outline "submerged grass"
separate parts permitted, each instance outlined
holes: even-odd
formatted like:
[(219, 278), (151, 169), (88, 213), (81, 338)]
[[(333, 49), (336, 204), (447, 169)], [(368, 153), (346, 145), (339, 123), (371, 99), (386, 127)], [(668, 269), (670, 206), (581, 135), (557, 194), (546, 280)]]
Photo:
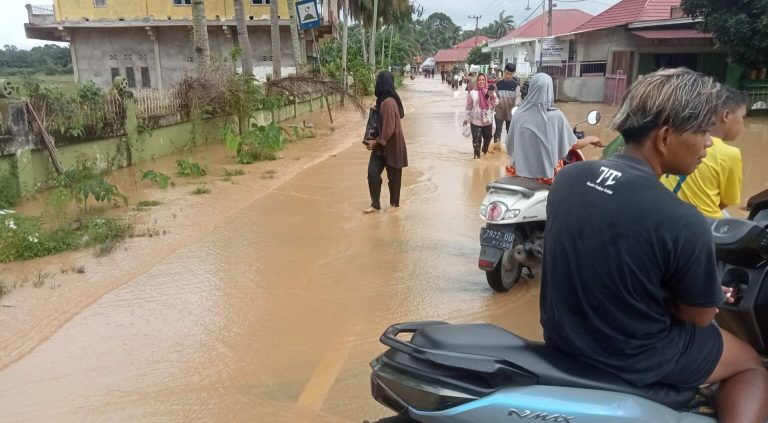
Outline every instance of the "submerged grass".
[(41, 257), (65, 251), (106, 244), (114, 244), (130, 236), (133, 231), (133, 225), (121, 219), (108, 217), (80, 216), (62, 223), (57, 227), (53, 228), (46, 226), (40, 217), (30, 217), (18, 214), (5, 215), (0, 218), (0, 262), (7, 262)]
[(199, 186), (196, 188), (190, 194), (197, 195), (207, 194), (211, 192), (211, 189), (206, 186)]
[(152, 207), (155, 207), (161, 205), (162, 203), (158, 201), (154, 200), (141, 200), (143, 201), (139, 201), (136, 205), (135, 210), (140, 211), (145, 211)]

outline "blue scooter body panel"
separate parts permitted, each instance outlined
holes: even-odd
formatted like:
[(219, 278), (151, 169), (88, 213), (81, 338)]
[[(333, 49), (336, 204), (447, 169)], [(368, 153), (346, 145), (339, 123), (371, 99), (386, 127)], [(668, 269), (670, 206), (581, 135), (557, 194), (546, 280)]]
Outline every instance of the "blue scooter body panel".
[(640, 397), (614, 392), (550, 386), (534, 385), (528, 386), (505, 388), (491, 395), (447, 410), (436, 412), (425, 412), (410, 408), (409, 412), (412, 418), (424, 423), (460, 423), (529, 422), (536, 421), (576, 423), (580, 422), (591, 423), (717, 423), (712, 418), (686, 412), (682, 413)]

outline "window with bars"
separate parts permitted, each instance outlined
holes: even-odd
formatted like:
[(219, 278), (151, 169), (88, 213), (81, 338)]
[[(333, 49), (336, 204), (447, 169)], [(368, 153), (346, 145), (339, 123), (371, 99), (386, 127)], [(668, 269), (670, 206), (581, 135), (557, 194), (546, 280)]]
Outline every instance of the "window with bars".
[(105, 7), (107, 6), (106, 1), (108, 0), (93, 0), (93, 3), (94, 7)]
[(141, 67), (140, 71), (141, 73), (141, 80), (142, 88), (151, 88), (151, 83), (150, 76), (149, 67)]
[(127, 67), (125, 68), (126, 74), (126, 81), (129, 88), (136, 88), (136, 81), (134, 69), (133, 67)]
[(172, 0), (172, 4), (175, 6), (184, 6), (191, 5), (191, 1), (193, 0)]
[(252, 5), (270, 5), (270, 1), (272, 0), (251, 0)]
[(120, 72), (119, 68), (115, 67), (111, 67), (110, 69), (111, 75), (111, 79), (113, 82), (115, 78), (119, 76), (120, 76)]

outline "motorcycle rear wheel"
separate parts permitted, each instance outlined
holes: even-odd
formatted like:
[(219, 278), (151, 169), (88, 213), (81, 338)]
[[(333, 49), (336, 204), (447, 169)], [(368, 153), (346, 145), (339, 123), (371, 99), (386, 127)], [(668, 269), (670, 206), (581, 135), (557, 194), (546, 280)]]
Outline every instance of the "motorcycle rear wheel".
[(524, 266), (520, 262), (515, 259), (513, 251), (515, 247), (522, 244), (521, 240), (521, 236), (519, 232), (515, 231), (515, 235), (512, 247), (504, 252), (501, 259), (494, 269), (485, 272), (488, 285), (494, 290), (498, 292), (507, 292), (520, 280), (522, 272)]

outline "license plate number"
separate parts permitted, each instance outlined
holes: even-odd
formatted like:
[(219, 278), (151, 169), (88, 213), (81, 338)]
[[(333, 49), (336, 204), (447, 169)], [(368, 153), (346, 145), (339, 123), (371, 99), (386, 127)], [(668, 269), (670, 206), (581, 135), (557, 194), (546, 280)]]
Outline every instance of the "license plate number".
[(503, 249), (511, 249), (514, 241), (514, 234), (509, 232), (500, 231), (487, 228), (482, 228), (480, 234), (480, 244), (486, 245)]

